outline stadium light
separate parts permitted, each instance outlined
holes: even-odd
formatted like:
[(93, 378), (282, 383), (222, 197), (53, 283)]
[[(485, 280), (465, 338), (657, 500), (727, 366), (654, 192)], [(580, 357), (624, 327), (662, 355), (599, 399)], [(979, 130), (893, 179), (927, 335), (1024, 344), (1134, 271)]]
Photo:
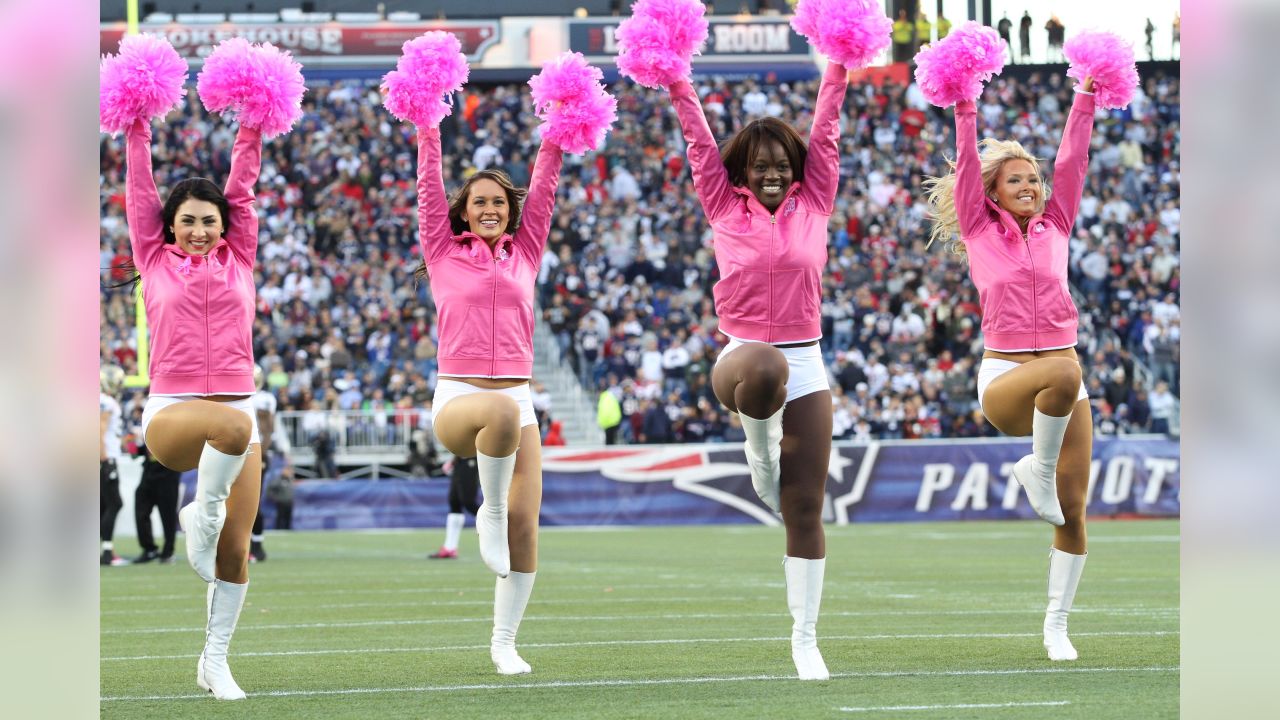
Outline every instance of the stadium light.
[(579, 6), (574, 11), (574, 16), (578, 18), (584, 18), (588, 17), (588, 12), (586, 8)]

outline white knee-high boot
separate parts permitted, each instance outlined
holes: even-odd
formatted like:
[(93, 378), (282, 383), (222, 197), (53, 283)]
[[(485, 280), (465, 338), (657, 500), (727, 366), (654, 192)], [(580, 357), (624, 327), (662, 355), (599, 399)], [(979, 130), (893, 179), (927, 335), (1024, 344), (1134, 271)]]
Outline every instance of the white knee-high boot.
[(498, 459), (477, 451), (477, 471), (484, 500), (476, 515), (476, 521), (481, 557), (485, 564), (501, 578), (505, 578), (510, 572), (510, 555), (508, 543), (508, 514), (507, 499), (515, 467), (516, 453)]
[(1044, 643), (1050, 660), (1057, 661), (1077, 660), (1078, 655), (1067, 635), (1068, 617), (1088, 554), (1074, 555), (1051, 547), (1048, 580), (1048, 604), (1043, 627)]
[(792, 654), (799, 678), (803, 680), (827, 680), (830, 676), (816, 642), (816, 624), (819, 614), (825, 569), (825, 559), (812, 559), (784, 557), (784, 570), (786, 578), (788, 605), (793, 618), (792, 639)]
[(189, 562), (197, 574), (207, 582), (214, 582), (218, 541), (226, 518), (226, 499), (246, 460), (249, 450), (239, 455), (232, 455), (221, 452), (206, 441), (199, 460), (195, 497), (193, 502), (183, 507), (179, 513), (180, 524), (186, 536), (186, 551)]
[(247, 697), (231, 675), (227, 658), (229, 644), (237, 624), (247, 591), (248, 583), (237, 584), (216, 580), (208, 585), (207, 598), (208, 615), (205, 646), (198, 661), (197, 683), (200, 688), (210, 692), (219, 700), (238, 700)]
[(515, 649), (515, 638), (529, 600), (537, 573), (510, 572), (508, 576), (498, 579), (495, 586), (494, 623), (491, 641), (491, 658), (499, 674), (506, 675), (531, 673), (531, 666), (522, 659)]
[(1063, 526), (1066, 522), (1057, 496), (1056, 483), (1056, 469), (1065, 433), (1071, 418), (1070, 414), (1060, 417), (1047, 415), (1036, 408), (1033, 412), (1033, 453), (1020, 459), (1014, 466), (1013, 476), (1023, 487), (1031, 506), (1042, 519), (1056, 526)]
[(785, 402), (783, 407), (766, 419), (756, 419), (740, 413), (739, 418), (746, 436), (745, 450), (747, 462), (750, 469), (753, 487), (763, 502), (775, 512), (780, 512), (780, 466), (782, 431), (782, 418), (785, 407)]

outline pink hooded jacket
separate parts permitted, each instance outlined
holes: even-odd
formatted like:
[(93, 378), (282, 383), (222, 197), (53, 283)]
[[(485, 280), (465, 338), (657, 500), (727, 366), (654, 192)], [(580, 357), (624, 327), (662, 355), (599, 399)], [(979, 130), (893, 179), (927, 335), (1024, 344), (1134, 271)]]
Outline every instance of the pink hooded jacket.
[(514, 235), (504, 234), (492, 250), (486, 241), (469, 231), (455, 236), (451, 227), (442, 176), (439, 128), (418, 128), (418, 197), (419, 237), (438, 314), (438, 359), (440, 375), (476, 377), (531, 377), (533, 364), (534, 288), (549, 230), (562, 162), (561, 148), (544, 140), (535, 160), (529, 191), (522, 208), (521, 223)]
[(134, 262), (142, 276), (143, 296), (150, 334), (150, 393), (165, 395), (254, 394), (252, 332), (256, 292), (253, 274), (258, 242), (258, 221), (254, 207), (254, 186), (260, 172), (262, 145), (260, 132), (241, 126), (235, 140), (225, 194), (230, 207), (229, 227), (205, 256), (192, 256), (165, 240), (161, 200), (152, 174), (151, 128), (148, 122), (138, 121), (126, 131), (127, 161), (126, 190), (126, 214)]
[(821, 274), (827, 258), (828, 225), (839, 183), (839, 114), (848, 84), (846, 68), (830, 62), (822, 80), (816, 103), (802, 182), (793, 183), (775, 213), (769, 213), (749, 189), (731, 185), (696, 92), (687, 80), (671, 85), (670, 94), (684, 132), (695, 188), (714, 233), (713, 246), (721, 278), (712, 289), (720, 331), (738, 340), (783, 344), (806, 342), (821, 338)]
[(960, 102), (955, 107), (957, 154), (955, 206), (969, 263), (970, 275), (979, 292), (979, 301), (983, 311), (982, 330), (987, 349), (1005, 352), (1038, 351), (1076, 346), (1078, 312), (1070, 296), (1067, 277), (1069, 242), (1088, 168), (1088, 154), (1095, 106), (1093, 94), (1076, 93), (1054, 164), (1054, 183), (1043, 213), (1030, 218), (1025, 236), (1014, 218), (985, 195), (978, 150), (976, 108), (973, 101)]

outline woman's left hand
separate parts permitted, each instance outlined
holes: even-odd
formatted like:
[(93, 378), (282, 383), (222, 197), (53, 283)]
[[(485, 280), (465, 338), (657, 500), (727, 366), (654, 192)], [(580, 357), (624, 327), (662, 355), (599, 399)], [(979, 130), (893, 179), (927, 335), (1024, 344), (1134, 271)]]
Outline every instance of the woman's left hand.
[(1094, 92), (1094, 84), (1092, 76), (1088, 76), (1084, 79), (1083, 86), (1083, 90), (1090, 93)]

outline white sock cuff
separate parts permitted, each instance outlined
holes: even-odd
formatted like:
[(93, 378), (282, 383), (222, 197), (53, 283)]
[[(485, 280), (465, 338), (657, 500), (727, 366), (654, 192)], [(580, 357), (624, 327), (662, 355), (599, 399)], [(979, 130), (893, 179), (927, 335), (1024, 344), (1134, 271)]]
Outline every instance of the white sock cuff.
[(782, 419), (786, 404), (776, 412), (767, 418), (761, 419), (755, 418), (739, 413), (739, 418), (748, 442), (757, 447), (767, 447), (772, 443), (781, 441), (782, 433), (781, 429)]
[(1033, 408), (1033, 437), (1038, 437), (1045, 433), (1047, 438), (1057, 437), (1059, 444), (1073, 415), (1069, 413), (1065, 416), (1052, 416), (1044, 413), (1038, 408)]
[(477, 451), (477, 473), (485, 503), (493, 507), (505, 507), (508, 492), (515, 467), (518, 451), (504, 457), (493, 457)]

